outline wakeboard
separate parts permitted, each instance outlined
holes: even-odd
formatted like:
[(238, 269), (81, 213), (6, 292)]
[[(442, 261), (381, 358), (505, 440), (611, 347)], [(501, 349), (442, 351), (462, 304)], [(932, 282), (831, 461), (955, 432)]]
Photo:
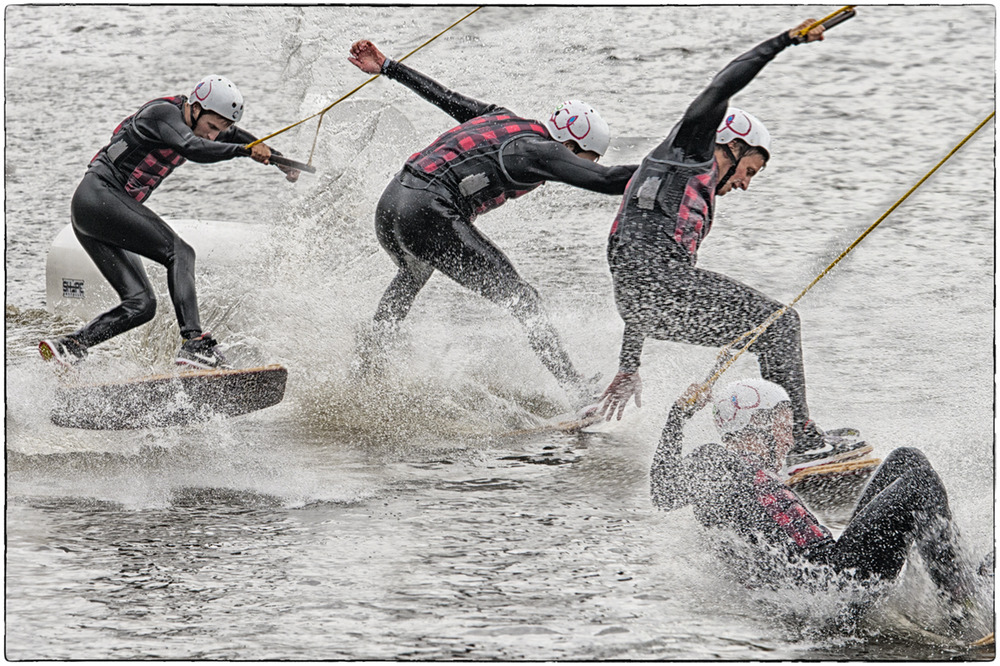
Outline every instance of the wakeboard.
[(229, 417), (241, 415), (278, 404), (283, 399), (288, 371), (279, 364), (248, 369), (195, 370), (149, 376), (119, 382), (67, 385), (59, 387), (56, 392), (56, 402), (50, 417), (54, 424), (63, 427), (100, 430), (119, 430), (175, 426), (203, 421), (218, 415)]
[(551, 433), (576, 434), (589, 427), (601, 422), (604, 418), (598, 414), (592, 414), (578, 419), (575, 415), (569, 418), (565, 416), (552, 419), (534, 427), (512, 430), (505, 433), (501, 437), (519, 437), (530, 435)]
[(953, 659), (962, 656), (966, 656), (974, 660), (981, 660), (985, 657), (995, 658), (995, 641), (994, 632), (990, 632), (980, 638), (970, 641), (966, 637), (945, 635), (934, 631), (909, 618), (903, 613), (894, 609), (884, 609), (882, 614), (890, 623), (889, 631), (901, 638), (926, 645), (937, 646), (946, 650), (945, 654)]
[(784, 482), (804, 499), (809, 505), (819, 509), (843, 507), (853, 505), (860, 495), (868, 479), (882, 461), (877, 458), (864, 455), (858, 459), (835, 462), (804, 468), (792, 475)]

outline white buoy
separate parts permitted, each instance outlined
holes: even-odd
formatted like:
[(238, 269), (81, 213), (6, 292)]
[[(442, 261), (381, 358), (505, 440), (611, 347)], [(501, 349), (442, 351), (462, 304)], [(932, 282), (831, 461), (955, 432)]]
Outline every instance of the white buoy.
[[(88, 320), (116, 305), (120, 299), (77, 240), (72, 226), (68, 224), (58, 234), (48, 252), (46, 267), (46, 307), (50, 313), (82, 320)], [(266, 225), (248, 223), (186, 219), (167, 222), (196, 252), (196, 279), (205, 279), (228, 270), (237, 270), (246, 266), (249, 248), (258, 248), (265, 240), (267, 229)], [(165, 268), (143, 257), (143, 262), (160, 302), (169, 303)]]

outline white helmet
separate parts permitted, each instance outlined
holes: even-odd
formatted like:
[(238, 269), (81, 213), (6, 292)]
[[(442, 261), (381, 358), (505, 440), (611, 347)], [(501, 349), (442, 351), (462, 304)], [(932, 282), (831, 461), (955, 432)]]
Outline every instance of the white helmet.
[(198, 102), (204, 110), (213, 112), (232, 122), (238, 122), (242, 117), (244, 106), (243, 96), (233, 83), (224, 77), (216, 75), (209, 75), (200, 81), (195, 87), (189, 98), (190, 103)]
[(724, 120), (717, 130), (716, 144), (726, 144), (735, 139), (741, 139), (751, 146), (761, 149), (765, 154), (766, 159), (770, 159), (771, 136), (762, 122), (754, 116), (738, 108), (732, 107), (727, 110)]
[(790, 398), (784, 389), (778, 385), (763, 379), (745, 379), (730, 383), (720, 392), (715, 393), (713, 408), (713, 420), (719, 432), (724, 435), (736, 433), (748, 427), (755, 412), (773, 409), (781, 403), (790, 403)]
[(573, 141), (577, 143), (583, 151), (594, 151), (599, 155), (604, 155), (610, 143), (610, 132), (608, 124), (604, 121), (593, 107), (583, 102), (572, 100), (563, 103), (555, 109), (546, 122), (546, 126), (552, 138), (560, 142)]

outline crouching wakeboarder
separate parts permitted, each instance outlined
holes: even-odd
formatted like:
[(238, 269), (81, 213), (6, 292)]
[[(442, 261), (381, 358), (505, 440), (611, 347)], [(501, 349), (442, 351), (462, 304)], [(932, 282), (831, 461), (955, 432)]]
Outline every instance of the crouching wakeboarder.
[[(977, 576), (960, 562), (957, 528), (953, 522), (946, 489), (925, 455), (915, 448), (896, 448), (880, 465), (857, 500), (851, 519), (837, 539), (777, 476), (785, 456), (794, 443), (792, 401), (782, 387), (759, 378), (735, 381), (712, 395), (695, 384), (673, 405), (652, 461), (650, 473), (652, 502), (660, 509), (675, 510), (691, 505), (698, 523), (712, 532), (712, 540), (745, 585), (781, 589), (800, 585), (817, 589), (852, 586), (875, 593), (897, 577), (914, 546), (932, 581), (951, 608), (960, 613), (971, 605)], [(713, 420), (723, 443), (702, 445), (686, 456), (682, 454), (684, 424), (711, 400), (713, 404)]]
[[(92, 160), (70, 203), (72, 224), (77, 239), (121, 299), (121, 303), (70, 335), (40, 341), (39, 348), (42, 357), (69, 366), (85, 358), (88, 349), (152, 320), (156, 306), (155, 294), (139, 257), (145, 257), (166, 267), (169, 291), (183, 340), (175, 363), (205, 369), (224, 366), (225, 360), (215, 340), (201, 328), (195, 285), (195, 252), (167, 223), (145, 205), (145, 201), (168, 175), (186, 161), (213, 163), (248, 155), (264, 165), (277, 153), (261, 142), (248, 151), (243, 147), (257, 139), (236, 125), (245, 110), (243, 96), (233, 83), (224, 77), (211, 75), (198, 82), (190, 96), (179, 95), (151, 100), (119, 124), (109, 141)], [(298, 179), (299, 170), (278, 165), (291, 183)]]
[(362, 40), (352, 46), (349, 61), (368, 74), (380, 74), (402, 83), (461, 123), (443, 134), (429, 146), (412, 155), (385, 189), (376, 209), (376, 231), (379, 242), (399, 269), (382, 297), (374, 317), (372, 339), (361, 346), (363, 372), (376, 363), (387, 338), (394, 333), (434, 271), (439, 271), (459, 284), (506, 309), (524, 326), (532, 349), (577, 406), (593, 402), (596, 391), (573, 366), (543, 308), (538, 292), (520, 276), (508, 257), (473, 224), (477, 216), (532, 191), (550, 180), (605, 194), (622, 194), (636, 166), (602, 166), (597, 163), (610, 146), (609, 126), (590, 105), (574, 100), (560, 105), (545, 122), (523, 118), (503, 107), (471, 99), (448, 89), (411, 68), (385, 57), (370, 41)]

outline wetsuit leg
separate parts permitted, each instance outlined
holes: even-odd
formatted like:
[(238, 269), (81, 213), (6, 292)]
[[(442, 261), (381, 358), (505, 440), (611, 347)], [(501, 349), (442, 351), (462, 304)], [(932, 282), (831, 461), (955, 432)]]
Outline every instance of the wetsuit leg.
[(957, 532), (953, 524), (946, 491), (941, 480), (925, 456), (917, 449), (901, 448), (893, 451), (880, 466), (865, 488), (849, 523), (831, 551), (829, 562), (836, 570), (847, 573), (862, 581), (892, 580), (899, 574), (911, 545), (915, 544), (934, 583), (958, 601), (968, 595), (970, 590), (966, 573), (960, 566)]
[(141, 261), (137, 255), (107, 244), (96, 241), (87, 236), (76, 234), (79, 242), (118, 294), (121, 300), (119, 305), (97, 317), (73, 335), (84, 347), (93, 346), (150, 321), (155, 313), (156, 303), (153, 290)]
[(402, 186), (397, 180), (393, 179), (383, 192), (376, 210), (376, 234), (380, 244), (390, 256), (398, 268), (398, 272), (382, 296), (374, 318), (377, 323), (384, 323), (394, 329), (407, 315), (417, 295), (432, 275), (434, 270), (432, 266), (422, 261), (404, 249), (398, 237), (398, 227), (407, 223), (407, 218), (420, 213), (420, 209), (409, 208), (414, 192)]
[(456, 282), (508, 310), (525, 327), (530, 345), (545, 366), (563, 386), (581, 391), (582, 377), (574, 368), (554, 328), (543, 311), (537, 291), (520, 276), (508, 258), (484, 235), (443, 199), (431, 192), (407, 188), (394, 180), (380, 201), (377, 217), (380, 242), (401, 268), (383, 299), (385, 312), (408, 310), (412, 297), (430, 276), (430, 271), (413, 266), (425, 266), (443, 273)]
[(149, 321), (156, 309), (153, 290), (137, 255), (142, 255), (167, 267), (168, 288), (183, 338), (197, 337), (201, 332), (194, 278), (195, 252), (168, 225), (154, 213), (96, 175), (88, 173), (75, 192), (71, 206), (73, 227), (78, 239), (123, 301), (120, 305), (96, 318), (76, 334), (82, 341), (90, 340), (96, 344)]
[[(611, 263), (617, 307), (625, 323), (636, 322), (644, 328), (652, 328), (651, 338), (720, 348), (765, 321), (783, 305), (750, 287), (719, 273), (700, 269), (682, 261), (655, 259), (643, 261), (626, 257), (614, 257)], [(762, 377), (783, 387), (791, 398), (796, 432), (809, 420), (799, 319), (795, 310), (788, 310), (761, 335), (749, 350), (757, 356)]]

